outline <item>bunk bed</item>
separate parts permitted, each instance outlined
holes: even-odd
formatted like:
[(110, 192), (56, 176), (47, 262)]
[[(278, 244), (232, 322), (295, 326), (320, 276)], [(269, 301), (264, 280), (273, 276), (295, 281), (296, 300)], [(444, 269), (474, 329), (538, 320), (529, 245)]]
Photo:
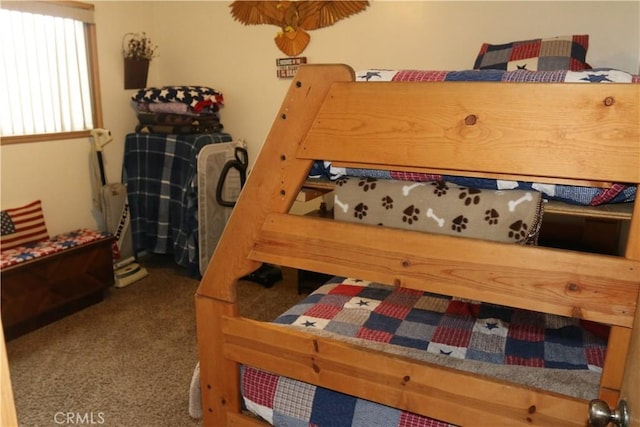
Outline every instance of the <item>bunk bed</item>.
[[(535, 245), (535, 224), (517, 238), (476, 235), (469, 238), (397, 225), (365, 224), (353, 213), (336, 219), (288, 214), (314, 163), (320, 161), (354, 169), (479, 178), (592, 188), (636, 188), (640, 180), (640, 84), (624, 84), (456, 82), (356, 82), (354, 70), (344, 65), (304, 65), (294, 79), (197, 291), (196, 308), (202, 410), (205, 425), (263, 425), (264, 420), (287, 425), (369, 425), (373, 415), (381, 425), (531, 425), (584, 426), (587, 422), (590, 399), (598, 398), (613, 408), (621, 398), (637, 404), (639, 333), (636, 313), (640, 284), (640, 203), (626, 200), (629, 223), (621, 256), (596, 254)], [(308, 328), (309, 318), (330, 324), (351, 301), (349, 295), (399, 311), (407, 300), (439, 299), (435, 304), (470, 311), (498, 310), (488, 317), (497, 323), (508, 309), (523, 312), (561, 327), (581, 327), (582, 354), (589, 354), (586, 372), (567, 368), (573, 359), (543, 361), (537, 366), (490, 368), (478, 361), (404, 350), (396, 328), (388, 332), (377, 311), (378, 329), (366, 334), (339, 335), (339, 328)], [(339, 276), (270, 324), (239, 317), (235, 287), (239, 278), (256, 269), (263, 262)], [(539, 195), (522, 188), (512, 195), (511, 207), (530, 201), (529, 219), (544, 218)], [(585, 374), (578, 393), (547, 385), (546, 379), (562, 378), (569, 385)], [(350, 185), (357, 187), (383, 185), (377, 178), (359, 177)], [(571, 214), (593, 214), (592, 207), (576, 207)], [(268, 389), (264, 399), (249, 395), (259, 388)], [(414, 304), (407, 310), (431, 316)], [(473, 203), (468, 186), (459, 189)], [(487, 190), (489, 195), (502, 196), (504, 192)], [(401, 190), (414, 184), (395, 183)], [(288, 395), (295, 403), (277, 400)], [(453, 344), (444, 353), (458, 351)], [(431, 189), (443, 183), (437, 179)]]

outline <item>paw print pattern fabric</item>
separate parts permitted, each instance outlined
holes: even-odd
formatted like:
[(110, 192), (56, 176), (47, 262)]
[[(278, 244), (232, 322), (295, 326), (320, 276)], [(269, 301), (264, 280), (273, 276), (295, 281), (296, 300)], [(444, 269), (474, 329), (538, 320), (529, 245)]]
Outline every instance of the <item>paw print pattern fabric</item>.
[(336, 189), (334, 197), (334, 218), (338, 220), (442, 234), (455, 235), (479, 239), (526, 244), (533, 244), (537, 243), (543, 212), (541, 193), (527, 190), (492, 190), (463, 187), (447, 182), (417, 182), (355, 177), (341, 177), (336, 183)]

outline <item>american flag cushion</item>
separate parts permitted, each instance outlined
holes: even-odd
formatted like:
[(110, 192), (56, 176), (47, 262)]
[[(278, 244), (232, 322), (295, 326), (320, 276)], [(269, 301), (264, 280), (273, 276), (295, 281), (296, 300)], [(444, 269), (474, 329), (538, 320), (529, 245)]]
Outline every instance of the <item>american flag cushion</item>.
[(49, 235), (46, 226), (42, 209), (41, 201), (37, 200), (20, 207), (7, 209), (0, 212), (1, 226), (1, 233), (0, 250), (5, 250), (49, 239)]
[[(83, 228), (76, 230), (56, 235), (49, 239), (30, 244), (9, 249), (3, 249), (0, 255), (0, 269), (4, 269), (8, 267), (32, 260), (61, 252), (71, 248), (87, 244), (96, 241), (113, 237), (110, 233), (90, 229)], [(112, 249), (112, 256), (114, 260), (120, 259), (120, 255), (116, 240), (113, 238), (111, 247)]]
[(547, 71), (566, 70), (579, 71), (592, 68), (586, 63), (586, 57), (589, 39), (588, 35), (557, 36), (552, 38), (516, 41), (498, 45), (486, 43), (482, 45), (474, 65), (474, 69), (526, 70), (531, 71)]

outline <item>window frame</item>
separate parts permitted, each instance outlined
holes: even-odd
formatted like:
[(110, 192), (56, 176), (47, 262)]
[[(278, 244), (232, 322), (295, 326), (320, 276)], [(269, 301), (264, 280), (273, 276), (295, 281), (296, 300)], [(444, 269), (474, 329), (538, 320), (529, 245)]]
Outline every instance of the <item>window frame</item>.
[[(98, 65), (96, 26), (95, 22), (91, 22), (83, 21), (84, 30), (87, 53), (87, 63), (89, 71), (89, 82), (90, 90), (92, 115), (94, 128), (103, 128), (103, 114)], [(0, 145), (16, 144), (82, 138), (87, 138), (91, 136), (90, 130), (83, 130), (81, 131), (76, 131), (22, 135), (6, 136), (0, 137)], [(28, 2), (35, 5), (46, 3), (48, 7), (55, 6), (81, 9), (81, 12), (88, 12), (93, 14), (95, 8), (93, 4), (76, 1), (38, 1)], [(33, 13), (30, 9), (22, 11)], [(7, 9), (14, 9), (8, 5)], [(10, 3), (3, 1), (3, 4)], [(23, 10), (19, 6), (18, 10)]]

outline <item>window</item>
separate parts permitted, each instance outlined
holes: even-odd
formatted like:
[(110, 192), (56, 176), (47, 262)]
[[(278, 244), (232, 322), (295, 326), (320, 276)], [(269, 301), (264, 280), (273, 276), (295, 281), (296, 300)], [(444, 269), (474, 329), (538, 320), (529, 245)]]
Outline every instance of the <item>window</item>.
[(0, 94), (0, 136), (3, 144), (28, 141), (71, 138), (88, 135), (88, 130), (101, 126), (101, 111), (99, 107), (95, 31), (93, 20), (93, 5), (79, 2), (23, 1), (2, 1), (0, 11)]

